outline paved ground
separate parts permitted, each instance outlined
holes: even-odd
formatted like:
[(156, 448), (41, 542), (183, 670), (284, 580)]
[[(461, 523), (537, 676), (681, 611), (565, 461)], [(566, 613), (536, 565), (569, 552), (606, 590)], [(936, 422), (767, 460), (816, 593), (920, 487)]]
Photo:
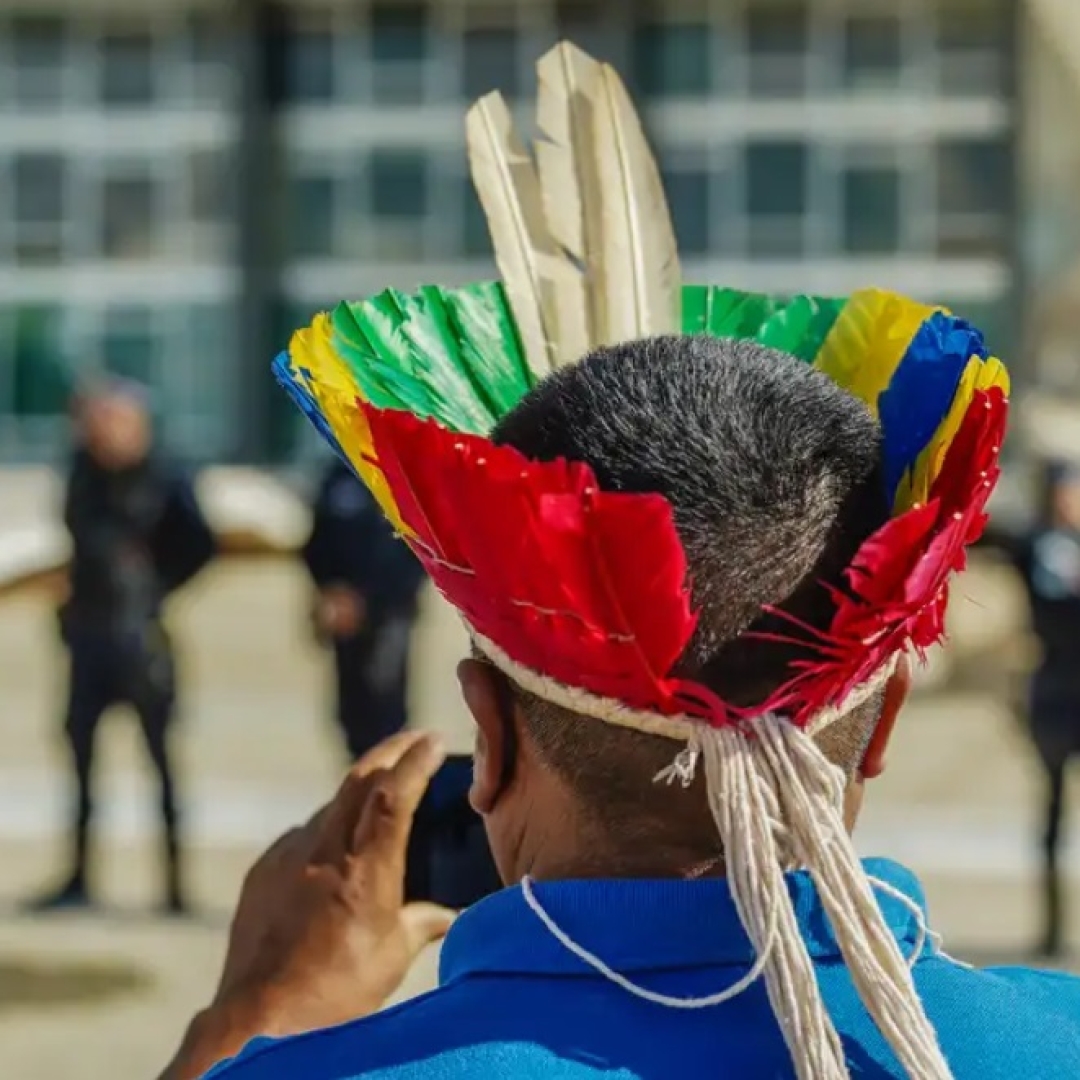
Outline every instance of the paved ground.
[[(173, 923), (144, 914), (155, 898), (154, 838), (148, 812), (153, 796), (134, 729), (121, 715), (105, 731), (102, 785), (104, 801), (102, 886), (112, 910), (106, 917), (26, 920), (14, 914), (14, 902), (58, 874), (64, 792), (53, 716), (58, 695), (49, 613), (40, 599), (21, 597), (0, 605), (0, 721), (4, 750), (0, 768), (0, 902), (10, 902), (8, 916), (0, 910), (0, 1058), (5, 1079), (46, 1080), (77, 1074), (85, 1080), (146, 1080), (164, 1060), (188, 1014), (202, 1002), (216, 974), (227, 912), (244, 868), (262, 844), (317, 803), (333, 783), (339, 768), (336, 744), (322, 717), (323, 660), (303, 638), (303, 582), (280, 563), (262, 562), (216, 569), (175, 614), (184, 641), (190, 687), (183, 733), (195, 892), (205, 915), (195, 923)], [(1018, 960), (1034, 931), (1029, 838), (1038, 784), (1009, 711), (1002, 637), (1016, 623), (1016, 597), (1003, 575), (985, 567), (969, 577), (953, 616), (958, 638), (949, 690), (926, 688), (911, 707), (888, 774), (872, 800), (860, 839), (865, 851), (902, 856), (927, 876), (935, 924), (953, 951), (980, 959)], [(462, 646), (460, 632), (446, 609), (430, 602), (420, 633), (415, 715), (463, 748), (469, 740), (453, 677), (453, 661)], [(419, 965), (410, 988), (424, 987), (432, 976), (432, 956)]]

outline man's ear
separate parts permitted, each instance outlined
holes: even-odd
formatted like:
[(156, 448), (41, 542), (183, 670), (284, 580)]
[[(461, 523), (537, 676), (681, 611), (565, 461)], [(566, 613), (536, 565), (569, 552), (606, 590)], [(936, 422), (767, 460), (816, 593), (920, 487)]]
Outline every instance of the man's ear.
[(886, 684), (881, 712), (860, 766), (860, 774), (863, 779), (876, 779), (884, 772), (888, 747), (900, 712), (907, 698), (912, 682), (912, 671), (909, 656), (901, 655), (895, 671)]
[(513, 705), (501, 676), (489, 664), (473, 659), (465, 659), (458, 664), (457, 673), (464, 699), (476, 725), (473, 784), (470, 793), (470, 803), (476, 812), (483, 815), (491, 812), (504, 789), (511, 774), (515, 749)]

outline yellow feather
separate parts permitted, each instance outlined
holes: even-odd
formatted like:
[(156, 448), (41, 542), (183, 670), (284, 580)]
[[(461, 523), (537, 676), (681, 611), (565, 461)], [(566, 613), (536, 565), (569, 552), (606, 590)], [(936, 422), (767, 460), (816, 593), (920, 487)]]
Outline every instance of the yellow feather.
[(865, 402), (876, 416), (878, 399), (887, 386), (921, 324), (938, 308), (922, 305), (896, 294), (876, 289), (864, 289), (852, 294), (826, 338), (815, 361), (815, 367), (827, 374), (837, 383)]
[[(367, 420), (356, 401), (363, 396), (350, 370), (333, 349), (331, 321), (325, 313), (319, 313), (308, 328), (297, 331), (292, 337), (289, 348), (290, 365), (294, 377), (309, 389), (350, 463), (370, 490), (394, 528), (404, 536), (413, 535), (403, 521), (386, 479), (376, 460), (376, 452)], [(299, 369), (310, 371), (312, 378), (306, 380)]]
[(949, 449), (958, 432), (975, 393), (997, 387), (1008, 397), (1010, 390), (1010, 379), (1004, 364), (995, 356), (984, 361), (977, 357), (972, 357), (964, 369), (951, 407), (932, 438), (917, 459), (912, 469), (903, 479), (898, 487), (894, 503), (894, 513), (898, 514), (928, 499), (931, 490), (940, 473)]
[(599, 344), (616, 343), (680, 330), (681, 276), (674, 232), (657, 165), (645, 137), (641, 123), (619, 76), (609, 65), (603, 65), (597, 87), (586, 91), (591, 107), (597, 173), (604, 196), (600, 220), (601, 248), (594, 262), (591, 250), (588, 270), (597, 286), (595, 309), (602, 312), (595, 328)]
[(552, 274), (558, 253), (547, 229), (536, 166), (514, 128), (510, 112), (501, 94), (492, 93), (479, 100), (468, 112), (466, 126), (467, 142), (472, 178), (488, 222), (498, 266), (530, 366), (538, 380), (552, 370), (552, 343), (556, 335)]

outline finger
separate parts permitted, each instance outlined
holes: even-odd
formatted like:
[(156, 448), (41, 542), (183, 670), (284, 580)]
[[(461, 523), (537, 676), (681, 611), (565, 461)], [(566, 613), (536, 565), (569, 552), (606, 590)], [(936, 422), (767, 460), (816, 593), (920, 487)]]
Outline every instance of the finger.
[(328, 859), (342, 856), (348, 849), (371, 791), (371, 775), (392, 769), (410, 749), (426, 737), (422, 732), (404, 731), (385, 739), (362, 757), (347, 773), (333, 799), (314, 816), (307, 827), (311, 833), (314, 857)]
[(414, 957), (427, 946), (441, 940), (445, 937), (456, 918), (456, 912), (432, 903), (413, 903), (405, 907), (400, 914), (411, 953)]
[(374, 858), (390, 860), (395, 869), (403, 864), (409, 834), (418, 805), (433, 776), (445, 759), (445, 751), (440, 741), (432, 736), (424, 736), (407, 751), (393, 768), (373, 778), (371, 795), (366, 801), (353, 838), (352, 850), (357, 856), (370, 852)]

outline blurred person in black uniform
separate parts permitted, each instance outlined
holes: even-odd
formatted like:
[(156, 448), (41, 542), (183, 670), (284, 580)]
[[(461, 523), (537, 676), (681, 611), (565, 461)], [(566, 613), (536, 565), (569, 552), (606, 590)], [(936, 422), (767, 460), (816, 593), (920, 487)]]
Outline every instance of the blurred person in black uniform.
[(345, 464), (335, 459), (324, 478), (314, 504), (312, 532), (301, 553), (316, 589), (312, 619), (318, 641), (333, 648), (336, 671), (336, 711), (348, 754), (353, 761), (405, 725), (407, 715), (407, 681), (409, 649), (424, 571), (405, 543), (396, 538), (370, 493)]
[(1044, 924), (1038, 951), (1047, 956), (1061, 955), (1064, 943), (1063, 896), (1059, 865), (1067, 767), (1072, 758), (1080, 754), (1080, 468), (1073, 464), (1052, 461), (1044, 463), (1039, 502), (1032, 525), (1022, 536), (1011, 536), (997, 529), (988, 530), (987, 544), (1007, 553), (1023, 580), (1030, 604), (1033, 631), (1039, 642), (1041, 654), (1030, 681), (1024, 712), (1028, 731), (1046, 778), (1042, 844), (1041, 842)]
[(94, 808), (92, 788), (95, 738), (101, 716), (114, 704), (130, 705), (137, 716), (159, 782), (167, 911), (180, 914), (184, 909), (175, 778), (167, 744), (176, 702), (176, 676), (173, 651), (161, 619), (165, 599), (201, 571), (215, 554), (215, 539), (198, 505), (191, 482), (155, 448), (144, 395), (139, 387), (117, 383), (81, 395), (74, 405), (75, 444), (65, 494), (64, 521), (72, 543), (68, 596), (58, 612), (62, 640), (69, 654), (70, 671), (65, 729), (76, 783), (76, 804), (71, 827), (72, 867), (61, 887), (32, 903), (39, 910), (88, 904), (91, 896), (90, 826)]

